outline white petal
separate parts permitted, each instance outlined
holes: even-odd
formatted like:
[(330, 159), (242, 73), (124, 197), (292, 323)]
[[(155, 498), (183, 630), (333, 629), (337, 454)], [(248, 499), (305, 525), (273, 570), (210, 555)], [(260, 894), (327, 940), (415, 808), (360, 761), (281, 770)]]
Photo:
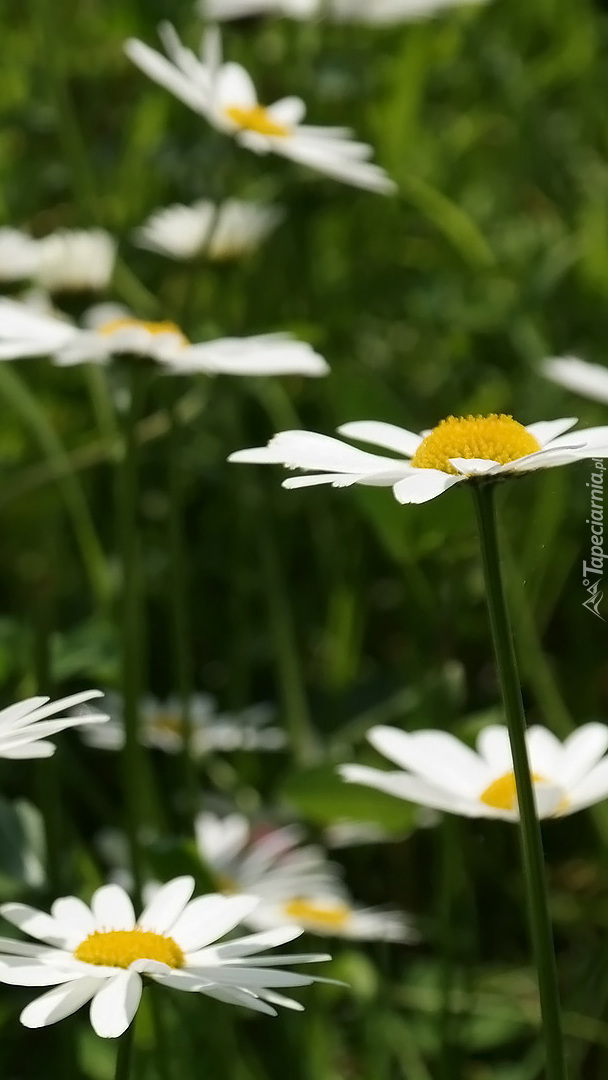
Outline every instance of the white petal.
[(499, 725), (488, 725), (479, 734), (476, 744), (477, 750), (487, 763), (489, 769), (497, 778), (512, 770), (513, 767), (507, 726)]
[(306, 107), (304, 101), (300, 98), (295, 96), (291, 96), (282, 99), (274, 103), (268, 107), (267, 111), (272, 120), (287, 127), (292, 128), (300, 125), (306, 114)]
[(240, 64), (230, 62), (223, 65), (218, 74), (213, 89), (214, 107), (221, 110), (232, 107), (248, 109), (254, 107), (257, 103), (257, 95), (253, 81), (246, 70)]
[(164, 57), (154, 50), (136, 39), (129, 39), (124, 46), (124, 50), (131, 61), (150, 78), (170, 92), (195, 111), (203, 115), (207, 115), (210, 103), (208, 93), (202, 85), (195, 83)]
[(226, 897), (215, 894), (199, 897), (189, 903), (185, 910), (172, 927), (171, 935), (184, 952), (198, 949), (222, 936), (242, 922), (258, 903), (257, 898), (249, 896)]
[(567, 793), (572, 808), (564, 812), (574, 812), (603, 800), (608, 797), (608, 758), (604, 758)]
[(462, 458), (450, 458), (450, 463), (460, 473), (464, 476), (474, 476), (487, 474), (497, 467), (498, 463), (490, 459)]
[(91, 1003), (90, 1016), (92, 1027), (96, 1034), (103, 1038), (116, 1038), (123, 1034), (130, 1024), (137, 1010), (142, 995), (142, 979), (136, 972), (127, 970), (120, 972), (102, 986), (95, 995)]
[(565, 357), (546, 360), (542, 367), (543, 375), (562, 386), (583, 396), (604, 403), (608, 403), (608, 370), (602, 366), (590, 363), (574, 357)]
[(401, 799), (442, 811), (473, 817), (488, 816), (482, 804), (476, 799), (466, 800), (416, 777), (403, 772), (384, 771), (361, 765), (345, 765), (338, 768), (338, 772), (346, 781), (372, 787)]
[(91, 905), (98, 929), (130, 930), (135, 928), (136, 921), (132, 903), (127, 893), (120, 885), (110, 884), (97, 889), (92, 898)]
[(526, 732), (526, 743), (531, 771), (541, 776), (546, 780), (557, 780), (563, 750), (562, 745), (555, 735), (546, 728), (536, 725), (529, 728)]
[(53, 743), (41, 741), (35, 741), (35, 735), (32, 739), (27, 741), (12, 742), (4, 744), (0, 739), (0, 757), (17, 760), (47, 758), (55, 754), (56, 748)]
[(556, 778), (564, 787), (569, 788), (579, 783), (585, 776), (600, 760), (608, 748), (608, 725), (597, 723), (588, 723), (575, 730), (565, 741), (563, 745), (563, 754), (559, 772)]
[(20, 1018), (22, 1024), (29, 1028), (38, 1028), (52, 1024), (72, 1014), (88, 1001), (99, 987), (99, 980), (92, 978), (83, 978), (66, 985), (60, 986), (44, 994), (33, 1001), (22, 1011)]
[(448, 732), (431, 730), (408, 733), (387, 726), (377, 726), (368, 731), (368, 740), (377, 750), (402, 767), (419, 775), (426, 781), (455, 795), (467, 798), (472, 797), (491, 781), (486, 764), (474, 751)]
[(89, 907), (81, 899), (74, 897), (63, 897), (54, 901), (51, 908), (52, 915), (59, 923), (63, 923), (71, 937), (83, 939), (95, 930), (95, 920)]
[(71, 932), (67, 931), (63, 924), (49, 915), (27, 905), (19, 903), (7, 903), (0, 906), (0, 913), (7, 920), (31, 936), (56, 946), (70, 948), (73, 941), (77, 944), (78, 938)]
[(540, 421), (526, 426), (527, 431), (536, 438), (542, 448), (563, 433), (567, 431), (577, 423), (577, 417), (563, 418), (552, 421)]
[(463, 476), (453, 476), (438, 470), (428, 469), (418, 469), (415, 475), (411, 475), (395, 484), (393, 489), (396, 500), (403, 504), (419, 504), (430, 500), (442, 494), (455, 484), (463, 480)]
[(337, 430), (341, 435), (392, 450), (409, 458), (415, 453), (422, 441), (421, 436), (396, 425), (379, 421), (355, 421), (340, 425)]
[(194, 879), (190, 876), (184, 876), (173, 880), (162, 886), (156, 893), (150, 903), (146, 905), (142, 914), (138, 921), (138, 926), (145, 930), (150, 930), (160, 934), (167, 933), (184, 910), (194, 890)]

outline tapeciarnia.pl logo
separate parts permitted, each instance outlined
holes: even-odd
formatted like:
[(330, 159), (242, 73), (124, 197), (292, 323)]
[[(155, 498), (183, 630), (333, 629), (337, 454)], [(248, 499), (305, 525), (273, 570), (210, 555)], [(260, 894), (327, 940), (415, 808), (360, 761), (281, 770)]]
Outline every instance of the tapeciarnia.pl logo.
[(583, 559), (582, 583), (588, 595), (582, 605), (603, 621), (605, 620), (599, 609), (603, 596), (603, 584), (604, 560), (608, 558), (608, 554), (604, 554), (603, 546), (604, 542), (604, 527), (603, 523), (604, 515), (604, 475), (606, 467), (602, 459), (593, 462), (594, 471), (591, 475), (591, 482), (586, 485), (590, 490), (590, 518), (586, 519), (586, 523), (590, 525), (590, 551), (589, 562)]

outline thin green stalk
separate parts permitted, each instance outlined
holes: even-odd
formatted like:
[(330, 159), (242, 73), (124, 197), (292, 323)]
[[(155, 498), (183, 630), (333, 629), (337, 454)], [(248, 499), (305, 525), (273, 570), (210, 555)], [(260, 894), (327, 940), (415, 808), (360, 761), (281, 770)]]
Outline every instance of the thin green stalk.
[(149, 994), (155, 1038), (155, 1062), (159, 1080), (171, 1080), (171, 1071), (168, 1050), (170, 1043), (166, 1028), (165, 1001), (161, 1000), (164, 990), (156, 983), (151, 983), (149, 987)]
[(547, 1080), (567, 1080), (567, 1070), (563, 1042), (561, 1013), (553, 937), (548, 905), (541, 832), (536, 810), (525, 736), (526, 726), (514, 647), (501, 571), (494, 491), (494, 484), (473, 485), (488, 606), (493, 641), (512, 753), (519, 811), (519, 822), (529, 919), (537, 970), (543, 1034), (545, 1046)]
[(129, 372), (129, 405), (124, 417), (124, 452), (118, 478), (118, 519), (121, 553), (121, 597), (120, 614), (122, 634), (122, 683), (125, 737), (123, 761), (127, 835), (137, 904), (141, 905), (142, 870), (139, 837), (141, 816), (142, 786), (141, 749), (138, 738), (138, 725), (142, 683), (142, 594), (140, 572), (141, 565), (137, 515), (139, 497), (137, 424), (139, 417), (144, 389), (141, 372), (131, 368)]
[(169, 384), (170, 398), (168, 408), (170, 419), (170, 435), (168, 451), (169, 545), (170, 554), (169, 595), (170, 612), (173, 630), (174, 666), (180, 709), (182, 741), (182, 757), (186, 807), (185, 812), (190, 827), (196, 810), (197, 792), (197, 778), (193, 755), (191, 706), (193, 689), (189, 600), (190, 595), (187, 550), (184, 533), (182, 477), (180, 466), (181, 432), (173, 398), (173, 386)]
[(135, 1017), (132, 1022), (119, 1040), (117, 1050), (114, 1076), (114, 1080), (130, 1080), (133, 1057), (135, 1022)]
[(439, 865), (438, 912), (440, 956), (439, 976), (440, 1004), (437, 1016), (438, 1028), (438, 1044), (440, 1048), (440, 1074), (444, 1080), (458, 1080), (461, 1073), (458, 1049), (456, 1044), (457, 1026), (454, 1013), (454, 1001), (457, 971), (455, 950), (457, 929), (455, 915), (455, 897), (458, 867), (461, 857), (461, 848), (457, 841), (457, 821), (448, 814), (442, 822), (437, 836), (439, 847)]

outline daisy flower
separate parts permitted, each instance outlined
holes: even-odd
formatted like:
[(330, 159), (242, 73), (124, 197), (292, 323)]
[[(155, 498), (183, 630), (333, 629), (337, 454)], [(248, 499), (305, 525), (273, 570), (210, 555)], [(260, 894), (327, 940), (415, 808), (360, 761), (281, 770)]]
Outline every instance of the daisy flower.
[(48, 757), (54, 754), (56, 747), (48, 738), (67, 728), (108, 722), (109, 716), (96, 712), (81, 712), (76, 714), (58, 715), (103, 695), (100, 690), (88, 690), (51, 702), (47, 696), (29, 698), (0, 711), (0, 757), (11, 759), (24, 759)]
[(282, 219), (284, 213), (277, 207), (236, 199), (229, 199), (219, 205), (207, 200), (200, 200), (190, 206), (178, 204), (155, 211), (134, 234), (135, 241), (139, 246), (176, 260), (191, 260), (203, 255), (213, 261), (226, 261), (239, 258), (256, 250)]
[(565, 434), (577, 421), (573, 418), (537, 422), (524, 427), (510, 416), (493, 414), (488, 416), (448, 417), (430, 431), (417, 434), (392, 424), (378, 421), (357, 421), (342, 425), (338, 430), (343, 435), (393, 451), (398, 457), (381, 456), (363, 451), (339, 440), (309, 431), (286, 431), (275, 435), (265, 447), (237, 451), (228, 457), (231, 462), (281, 464), (288, 468), (305, 470), (312, 475), (285, 479), (283, 487), (293, 488), (327, 484), (342, 488), (356, 484), (392, 487), (395, 496), (400, 503), (423, 503), (440, 495), (458, 483), (501, 478), (568, 464), (588, 458), (608, 457), (608, 426), (585, 429)]
[(275, 153), (351, 185), (385, 194), (393, 193), (397, 188), (382, 168), (368, 160), (374, 151), (368, 145), (353, 140), (351, 129), (307, 125), (303, 123), (306, 107), (302, 99), (290, 95), (266, 107), (259, 102), (254, 84), (247, 71), (239, 64), (222, 62), (220, 36), (216, 29), (210, 30), (203, 37), (200, 58), (182, 44), (173, 26), (164, 22), (159, 31), (169, 60), (137, 39), (130, 39), (125, 46), (126, 54), (145, 74), (168, 90), (220, 131), (234, 137), (239, 144), (258, 154)]
[(117, 246), (112, 236), (103, 229), (71, 230), (57, 230), (37, 242), (37, 263), (33, 276), (34, 283), (49, 292), (76, 291), (102, 291), (108, 286), (113, 274)]
[(379, 25), (422, 20), (456, 7), (483, 3), (487, 0), (199, 0), (198, 11), (204, 17), (217, 21), (236, 19), (254, 15), (273, 14), (300, 20), (323, 17), (338, 22), (359, 22)]
[(214, 893), (191, 900), (195, 880), (188, 876), (174, 879), (158, 889), (137, 920), (129, 895), (118, 884), (105, 885), (94, 893), (90, 907), (73, 895), (55, 900), (50, 915), (18, 902), (0, 905), (2, 917), (43, 944), (0, 938), (0, 982), (16, 986), (53, 986), (25, 1007), (20, 1018), (25, 1027), (36, 1028), (58, 1022), (90, 1001), (90, 1021), (97, 1036), (116, 1039), (127, 1029), (138, 1009), (145, 977), (173, 989), (190, 991), (276, 1016), (275, 1004), (300, 1009), (300, 1004), (278, 993), (276, 989), (308, 985), (320, 979), (281, 969), (280, 965), (328, 960), (324, 954), (268, 955), (265, 951), (292, 940), (304, 932), (296, 926), (217, 943), (256, 907), (256, 898), (243, 896), (228, 898)]
[(416, 936), (402, 914), (396, 911), (364, 908), (353, 904), (341, 880), (339, 868), (328, 860), (323, 849), (317, 845), (303, 844), (303, 832), (298, 826), (289, 825), (256, 833), (243, 815), (235, 813), (223, 818), (204, 811), (195, 820), (196, 843), (206, 867), (215, 876), (217, 888), (228, 895), (243, 894), (256, 896), (260, 903), (243, 919), (250, 927), (263, 930), (293, 924), (299, 925), (312, 933), (364, 940), (411, 941)]
[(37, 241), (23, 231), (10, 227), (1, 227), (0, 232), (0, 282), (9, 282), (20, 281), (32, 277), (36, 267), (38, 258)]
[(49, 355), (58, 366), (69, 366), (81, 363), (107, 363), (116, 356), (130, 354), (154, 361), (173, 374), (203, 374), (261, 375), (296, 374), (317, 377), (328, 373), (326, 361), (307, 344), (280, 333), (243, 338), (227, 338), (205, 343), (191, 344), (176, 324), (168, 321), (154, 322), (139, 320), (121, 306), (113, 304), (96, 305), (86, 313), (82, 328), (61, 316), (37, 310), (29, 305), (4, 298), (0, 300), (0, 361)]
[[(499, 818), (511, 821), (518, 821), (517, 795), (507, 728), (501, 725), (490, 725), (480, 732), (475, 751), (448, 732), (428, 730), (409, 733), (387, 726), (371, 728), (368, 738), (373, 747), (399, 767), (399, 771), (384, 771), (363, 765), (347, 764), (338, 769), (345, 780), (372, 787), (423, 806), (469, 817)], [(562, 743), (545, 727), (533, 726), (526, 730), (526, 744), (538, 814), (542, 818), (570, 815), (608, 797), (608, 726), (598, 723), (588, 723), (577, 729)]]
[[(192, 731), (192, 752), (199, 756), (210, 752), (255, 751), (278, 751), (286, 745), (285, 733), (279, 728), (270, 725), (271, 710), (265, 705), (253, 706), (236, 715), (218, 714), (215, 698), (205, 694), (194, 694), (190, 700), (189, 715)], [(174, 696), (162, 702), (150, 695), (141, 701), (138, 734), (142, 744), (170, 753), (178, 753), (183, 746), (183, 713), (180, 700)], [(101, 728), (84, 731), (81, 736), (87, 744), (98, 749), (119, 750), (124, 746), (125, 735), (121, 698), (117, 695), (107, 695), (112, 719)]]
[(546, 360), (542, 368), (543, 374), (552, 381), (586, 398), (608, 404), (608, 369), (600, 365), (593, 364), (574, 357), (560, 357)]

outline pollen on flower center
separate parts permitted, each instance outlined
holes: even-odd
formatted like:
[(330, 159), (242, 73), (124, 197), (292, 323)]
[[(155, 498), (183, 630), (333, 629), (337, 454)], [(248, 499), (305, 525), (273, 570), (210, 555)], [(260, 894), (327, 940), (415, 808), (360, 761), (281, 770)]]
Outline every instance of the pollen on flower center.
[(136, 928), (129, 930), (95, 931), (79, 944), (74, 953), (76, 959), (94, 965), (112, 966), (127, 969), (134, 961), (142, 959), (156, 960), (174, 968), (184, 967), (185, 957), (180, 947), (171, 937)]
[(416, 467), (439, 470), (457, 476), (457, 471), (450, 463), (451, 459), (458, 458), (491, 460), (501, 464), (509, 463), (541, 449), (539, 441), (509, 415), (493, 414), (488, 416), (449, 417), (441, 421), (422, 442), (411, 460), (411, 464)]
[(332, 906), (325, 906), (306, 899), (295, 899), (284, 905), (285, 914), (289, 917), (304, 924), (314, 924), (328, 928), (341, 928), (351, 919), (351, 912), (348, 906), (338, 903)]
[(170, 321), (146, 321), (126, 316), (113, 319), (98, 327), (98, 332), (105, 336), (110, 336), (123, 330), (143, 330), (152, 336), (167, 335), (175, 335), (183, 346), (188, 345), (188, 340), (177, 325)]
[[(517, 809), (517, 793), (514, 773), (510, 771), (491, 783), (480, 796), (480, 801), (494, 809), (511, 811)], [(546, 782), (546, 778), (533, 772), (531, 780), (535, 783), (541, 783)]]
[(279, 123), (273, 119), (266, 108), (259, 104), (249, 107), (232, 106), (225, 109), (226, 115), (242, 129), (254, 132), (263, 135), (277, 137), (285, 137), (292, 133), (290, 127)]

